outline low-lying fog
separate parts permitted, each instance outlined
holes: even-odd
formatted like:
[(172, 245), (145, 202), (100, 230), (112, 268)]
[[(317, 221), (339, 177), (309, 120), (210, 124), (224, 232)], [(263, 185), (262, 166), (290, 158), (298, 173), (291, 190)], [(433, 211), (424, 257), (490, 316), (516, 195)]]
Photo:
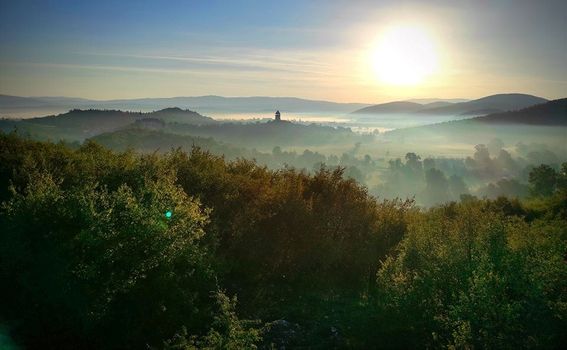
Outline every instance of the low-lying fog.
[[(339, 126), (351, 128), (353, 131), (363, 133), (373, 133), (390, 131), (395, 129), (419, 126), (443, 122), (460, 119), (471, 118), (467, 117), (440, 115), (418, 115), (409, 113), (405, 114), (400, 113), (394, 114), (366, 115), (342, 114), (321, 112), (315, 113), (289, 113), (282, 111), (282, 120), (304, 123), (315, 123), (324, 125)], [(262, 113), (255, 112), (245, 113), (212, 112), (203, 114), (217, 120), (224, 121), (260, 121), (273, 119), (273, 113), (270, 112)]]
[[(351, 128), (352, 131), (360, 133), (382, 133), (396, 129), (419, 126), (449, 121), (459, 119), (464, 119), (465, 117), (444, 115), (440, 116), (430, 115), (402, 114), (360, 115), (333, 113), (326, 112), (290, 113), (282, 111), (282, 120), (286, 120), (299, 123), (309, 124), (313, 123), (330, 126), (338, 126)], [(265, 112), (242, 112), (236, 113), (217, 111), (203, 111), (194, 109), (199, 113), (217, 120), (225, 122), (252, 122), (272, 120), (274, 117), (273, 111)], [(53, 108), (47, 108), (3, 111), (1, 117), (12, 119), (26, 119), (66, 113), (68, 109), (55, 107)], [(140, 110), (122, 109), (126, 111), (133, 111), (137, 112)], [(141, 112), (149, 112), (153, 109), (145, 109)]]

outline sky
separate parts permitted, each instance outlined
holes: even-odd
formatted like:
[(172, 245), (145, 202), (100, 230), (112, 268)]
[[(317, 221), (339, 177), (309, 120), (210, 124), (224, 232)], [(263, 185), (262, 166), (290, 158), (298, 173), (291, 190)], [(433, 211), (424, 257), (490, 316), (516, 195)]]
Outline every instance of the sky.
[(412, 98), (476, 98), (497, 93), (522, 92), (552, 99), (567, 96), (567, 0), (502, 0), (358, 1), (354, 0), (216, 1), (152, 1), (138, 0), (104, 1), (0, 0), (0, 94), (24, 96), (61, 96), (103, 99), (215, 95), (230, 96), (287, 96), (344, 102), (361, 102), (370, 103)]

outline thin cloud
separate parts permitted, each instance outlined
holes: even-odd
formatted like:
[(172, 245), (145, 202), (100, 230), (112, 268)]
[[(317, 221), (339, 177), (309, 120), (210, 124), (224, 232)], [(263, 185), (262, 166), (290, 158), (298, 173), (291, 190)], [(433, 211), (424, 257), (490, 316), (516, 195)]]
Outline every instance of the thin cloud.
[(321, 82), (326, 82), (325, 75), (305, 75), (305, 72), (286, 72), (286, 74), (280, 74), (284, 72), (268, 71), (263, 72), (255, 71), (245, 71), (241, 70), (221, 71), (217, 69), (188, 69), (166, 68), (155, 68), (128, 66), (108, 65), (73, 64), (74, 63), (54, 63), (32, 62), (0, 62), (0, 65), (25, 66), (32, 67), (97, 70), (106, 71), (133, 72), (169, 74), (181, 74), (199, 76), (204, 78), (214, 76), (224, 78), (236, 78), (244, 80), (269, 81), (286, 81)]
[(241, 55), (236, 57), (223, 56), (173, 55), (132, 54), (110, 53), (78, 53), (82, 55), (93, 56), (130, 58), (167, 61), (195, 63), (219, 67), (242, 68), (253, 70), (267, 70), (308, 74), (321, 74), (328, 75), (332, 74), (332, 66), (320, 60), (316, 60), (311, 57), (306, 55), (295, 57), (286, 54), (285, 60), (280, 54), (269, 54), (265, 53)]

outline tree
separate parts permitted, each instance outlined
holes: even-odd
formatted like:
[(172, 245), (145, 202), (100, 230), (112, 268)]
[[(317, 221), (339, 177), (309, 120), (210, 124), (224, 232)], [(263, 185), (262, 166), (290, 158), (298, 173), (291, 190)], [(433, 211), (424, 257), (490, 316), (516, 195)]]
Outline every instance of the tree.
[(449, 199), (448, 181), (443, 172), (435, 168), (431, 168), (425, 173), (426, 183), (426, 187), (424, 195), (425, 199), (425, 204), (431, 205), (444, 202)]
[[(184, 325), (197, 330), (208, 322), (206, 311), (212, 304), (207, 293), (216, 287), (208, 258), (208, 249), (203, 245), (208, 214), (197, 201), (189, 197), (174, 183), (175, 178), (171, 172), (150, 162), (129, 170), (138, 176), (122, 176), (122, 184), (115, 187), (110, 181), (114, 176), (97, 177), (97, 183), (84, 176), (82, 183), (70, 184), (47, 173), (32, 175), (25, 189), (11, 198), (2, 208), (0, 224), (0, 251), (3, 281), (13, 281), (1, 294), (0, 308), (3, 318), (16, 321), (17, 327), (14, 331), (26, 346), (33, 348), (47, 344), (54, 348), (85, 348), (96, 346), (105, 348), (144, 347), (148, 344), (158, 344)], [(85, 161), (75, 165), (84, 168)], [(123, 183), (135, 179), (131, 184)]]
[(230, 298), (221, 291), (217, 291), (214, 296), (217, 302), (217, 310), (213, 314), (214, 321), (211, 328), (206, 335), (200, 337), (193, 335), (189, 335), (186, 326), (171, 339), (164, 343), (164, 350), (186, 350), (209, 349), (224, 349), (228, 350), (249, 349), (257, 349), (256, 345), (261, 339), (260, 331), (257, 327), (259, 322), (245, 320), (241, 320), (237, 317), (235, 309), (236, 309), (237, 297)]
[(417, 173), (417, 172), (421, 171), (422, 167), (422, 166), (420, 159), (422, 158), (414, 153), (408, 153), (405, 155), (406, 165), (406, 166), (410, 168), (413, 172)]
[(564, 261), (565, 243), (560, 232), (566, 228), (565, 223), (559, 220), (549, 222), (541, 221), (530, 223), (515, 217), (506, 217), (486, 201), (468, 201), (461, 204), (451, 204), (431, 209), (411, 222), (406, 236), (399, 246), (399, 253), (384, 260), (377, 275), (378, 288), (376, 301), (379, 313), (389, 314), (390, 329), (404, 330), (399, 333), (390, 332), (390, 343), (400, 348), (518, 348), (533, 347), (554, 348), (564, 343), (565, 311), (562, 305), (566, 301), (567, 267)]
[(538, 196), (550, 196), (554, 191), (556, 186), (557, 180), (557, 172), (550, 166), (545, 164), (541, 164), (540, 166), (533, 168), (529, 174), (529, 183), (531, 187), (531, 191), (533, 195)]
[(558, 190), (565, 191), (567, 190), (567, 162), (563, 163), (562, 162), (561, 168), (557, 175), (557, 186)]
[(475, 162), (471, 162), (468, 158), (467, 163), (473, 168), (477, 175), (481, 178), (492, 178), (496, 173), (496, 168), (494, 163), (490, 157), (489, 149), (484, 144), (480, 144), (475, 146), (475, 152), (473, 156)]

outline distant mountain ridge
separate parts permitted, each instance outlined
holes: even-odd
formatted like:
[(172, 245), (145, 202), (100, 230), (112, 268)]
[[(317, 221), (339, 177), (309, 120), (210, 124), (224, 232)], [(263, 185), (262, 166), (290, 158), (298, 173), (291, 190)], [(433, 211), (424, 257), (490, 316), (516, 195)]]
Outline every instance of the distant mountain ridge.
[(386, 133), (388, 138), (397, 138), (411, 137), (413, 141), (418, 139), (426, 141), (443, 138), (449, 142), (457, 141), (462, 142), (481, 142), (487, 138), (516, 139), (518, 134), (522, 134), (524, 140), (546, 137), (556, 140), (564, 140), (561, 147), (565, 147), (565, 140), (567, 140), (567, 97), (528, 107), (521, 110), (497, 113), (461, 120), (456, 120), (390, 131)]
[(542, 103), (515, 111), (501, 112), (465, 119), (451, 121), (391, 131), (391, 133), (402, 133), (408, 130), (430, 130), (451, 128), (474, 125), (485, 125), (489, 124), (510, 125), (567, 126), (567, 98), (563, 98)]
[(42, 107), (51, 106), (48, 102), (38, 98), (26, 97), (13, 96), (7, 95), (0, 95), (0, 108), (6, 109), (7, 108), (23, 108)]
[(514, 111), (491, 114), (474, 118), (470, 121), (485, 123), (504, 124), (519, 124), (538, 125), (561, 126), (567, 126), (567, 98), (564, 98), (551, 101), (522, 109), (518, 111)]
[(499, 112), (512, 111), (547, 102), (548, 100), (540, 97), (524, 94), (497, 94), (470, 101), (454, 103), (446, 101), (439, 101), (423, 104), (407, 101), (398, 101), (369, 106), (352, 112), (352, 114), (363, 114), (370, 115), (400, 113), (411, 113), (433, 115), (476, 116)]
[(482, 98), (466, 102), (458, 103), (443, 107), (425, 109), (418, 112), (419, 113), (438, 115), (473, 115), (476, 110), (477, 113), (494, 112), (500, 111), (501, 112), (518, 110), (535, 105), (547, 102), (547, 99), (527, 94), (522, 94), (515, 93), (511, 94), (499, 94), (487, 96)]
[(450, 104), (470, 101), (470, 99), (456, 98), (445, 99), (441, 98), (417, 98), (413, 99), (409, 99), (404, 101), (413, 102), (425, 105), (430, 105), (434, 103), (443, 103)]
[(340, 113), (347, 113), (353, 110), (368, 106), (368, 104), (358, 103), (345, 103), (317, 100), (311, 100), (292, 97), (265, 97), (261, 96), (243, 97), (225, 97), (212, 95), (208, 96), (162, 98), (123, 99), (99, 101), (78, 98), (58, 97), (24, 97), (4, 95), (0, 95), (0, 116), (18, 116), (29, 110), (32, 111), (37, 110), (37, 115), (46, 114), (39, 111), (43, 108), (52, 111), (58, 107), (60, 111), (79, 108), (84, 109), (115, 109), (133, 111), (150, 111), (175, 106), (186, 109), (196, 110), (202, 113), (221, 112), (225, 113), (270, 112), (277, 110), (284, 112), (298, 112), (313, 113), (317, 112)]
[(370, 114), (393, 113), (411, 113), (415, 112), (424, 108), (424, 106), (418, 103), (405, 101), (396, 101), (394, 102), (385, 103), (362, 108), (351, 113), (354, 114)]

